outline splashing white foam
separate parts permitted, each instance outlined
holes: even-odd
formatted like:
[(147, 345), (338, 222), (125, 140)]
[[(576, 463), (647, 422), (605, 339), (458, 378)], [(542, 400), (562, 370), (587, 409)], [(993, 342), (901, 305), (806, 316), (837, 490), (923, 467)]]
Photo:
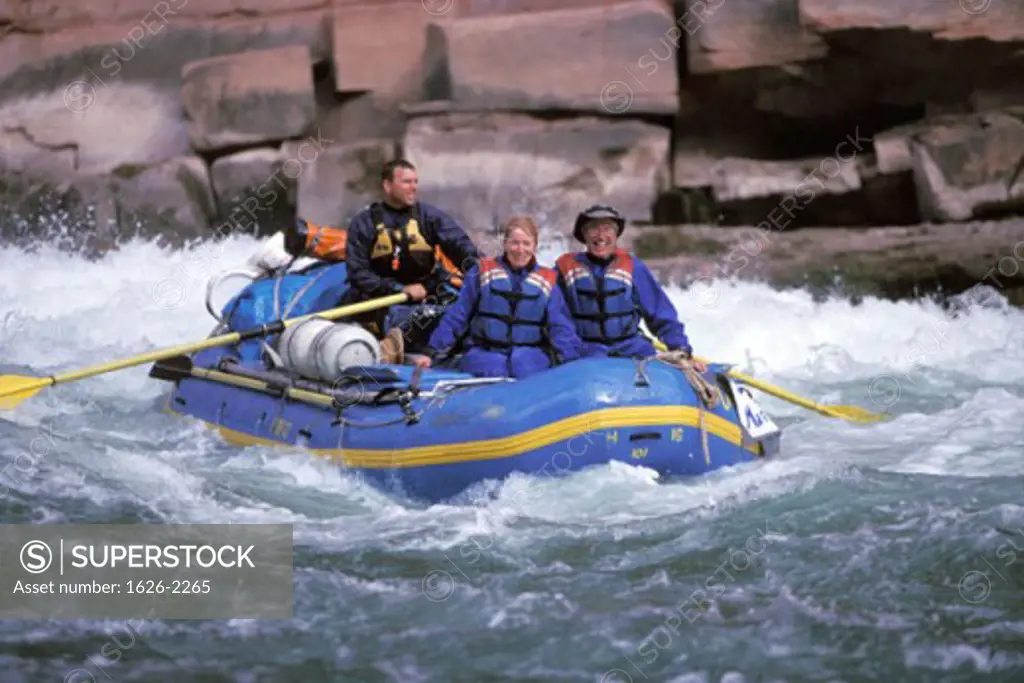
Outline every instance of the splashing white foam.
[[(995, 476), (1021, 473), (1019, 424), (1024, 413), (1024, 332), (1024, 312), (1003, 306), (968, 305), (954, 317), (933, 302), (867, 299), (856, 305), (837, 297), (819, 301), (803, 290), (778, 291), (761, 284), (721, 282), (712, 307), (702, 289), (666, 287), (700, 356), (737, 364), (741, 370), (819, 401), (853, 403), (898, 415), (891, 423), (864, 427), (820, 417), (781, 401), (765, 398), (764, 405), (786, 423), (783, 458), (719, 473), (697, 482), (661, 487), (647, 470), (615, 466), (536, 484), (540, 493), (529, 509), (509, 520), (506, 503), (521, 483), (514, 479), (497, 486), (497, 497), (482, 499), (468, 509), (409, 507), (373, 493), (329, 465), (300, 455), (264, 449), (230, 449), (192, 425), (165, 426), (161, 447), (147, 449), (106, 444), (104, 477), (119, 478), (141, 498), (159, 489), (173, 494), (178, 515), (191, 519), (269, 520), (290, 517), (314, 524), (350, 513), (373, 521), (367, 535), (390, 529), (398, 541), (410, 526), (452, 525), (439, 543), (459, 543), (475, 533), (506, 533), (518, 520), (616, 523), (638, 518), (654, 518), (752, 497), (775, 495), (806, 484), (806, 476), (827, 477), (849, 465), (960, 476)], [(215, 324), (203, 306), (207, 280), (217, 272), (242, 267), (259, 245), (250, 237), (236, 237), (188, 251), (167, 250), (135, 241), (95, 262), (44, 247), (32, 254), (0, 247), (0, 363), (27, 373), (59, 372), (204, 338)], [(146, 409), (167, 391), (166, 385), (148, 379), (148, 364), (61, 387), (57, 398), (38, 397), (2, 419), (34, 426), (57, 412), (73, 413), (82, 402), (115, 400)], [(252, 468), (251, 496), (218, 497), (215, 484), (227, 474), (244, 478)], [(94, 441), (104, 428), (124, 434), (153, 427), (110, 423), (91, 426)], [(270, 472), (284, 491), (257, 503)], [(320, 534), (350, 538), (351, 531), (326, 528)]]

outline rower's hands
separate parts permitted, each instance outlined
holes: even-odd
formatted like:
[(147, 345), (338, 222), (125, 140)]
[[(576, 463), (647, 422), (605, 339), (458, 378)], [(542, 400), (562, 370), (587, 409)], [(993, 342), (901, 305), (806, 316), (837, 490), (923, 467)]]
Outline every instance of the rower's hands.
[(691, 362), (692, 367), (699, 373), (702, 374), (707, 371), (707, 367), (705, 363), (695, 359), (692, 359)]
[(421, 284), (413, 284), (404, 286), (402, 291), (409, 296), (412, 301), (423, 301), (427, 296), (427, 289)]
[(431, 358), (427, 356), (422, 355), (414, 357), (413, 364), (416, 367), (425, 369), (431, 367)]

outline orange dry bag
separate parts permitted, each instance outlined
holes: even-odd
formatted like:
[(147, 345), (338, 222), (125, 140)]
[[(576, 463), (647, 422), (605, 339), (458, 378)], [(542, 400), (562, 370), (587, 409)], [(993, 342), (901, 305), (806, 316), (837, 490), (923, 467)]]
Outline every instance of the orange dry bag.
[(347, 230), (314, 224), (298, 218), (292, 228), (286, 231), (285, 247), (290, 254), (297, 257), (302, 256), (317, 258), (331, 262), (344, 262), (346, 257)]

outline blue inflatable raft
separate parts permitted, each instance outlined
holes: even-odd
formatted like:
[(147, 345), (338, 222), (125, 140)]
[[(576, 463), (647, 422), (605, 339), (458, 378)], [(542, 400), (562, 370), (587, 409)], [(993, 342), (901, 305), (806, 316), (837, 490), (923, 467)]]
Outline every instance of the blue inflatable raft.
[[(460, 372), (432, 369), (418, 373), (409, 365), (353, 366), (331, 384), (268, 368), (244, 349), (229, 347), (210, 349), (156, 364), (150, 376), (175, 382), (167, 404), (170, 411), (202, 420), (218, 430), (228, 442), (239, 445), (295, 445), (332, 459), (385, 491), (425, 502), (447, 501), (483, 482), (503, 479), (516, 472), (538, 476), (559, 476), (616, 461), (649, 468), (664, 476), (691, 476), (773, 455), (779, 450), (780, 431), (761, 410), (747, 387), (726, 375), (729, 366), (711, 364), (705, 377), (719, 387), (721, 399), (714, 407), (704, 406), (683, 372), (662, 361), (609, 358), (581, 359), (524, 379), (476, 378)], [(256, 282), (224, 308), (236, 312), (238, 300), (251, 300)], [(308, 312), (300, 304), (291, 315)]]

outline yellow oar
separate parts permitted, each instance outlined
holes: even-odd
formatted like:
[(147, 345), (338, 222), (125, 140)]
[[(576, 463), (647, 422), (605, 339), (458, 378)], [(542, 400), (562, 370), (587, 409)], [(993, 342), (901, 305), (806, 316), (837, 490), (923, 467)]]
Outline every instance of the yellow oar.
[(871, 412), (857, 406), (820, 404), (787, 391), (783, 389), (730, 369), (727, 374), (731, 377), (773, 396), (830, 417), (836, 417), (858, 422), (870, 423), (886, 420), (887, 416)]
[(46, 387), (94, 376), (139, 365), (144, 363), (157, 361), (214, 347), (236, 343), (243, 340), (277, 334), (293, 324), (315, 317), (332, 320), (404, 302), (409, 298), (405, 292), (389, 296), (283, 320), (272, 322), (249, 329), (212, 337), (196, 343), (176, 346), (82, 369), (44, 378), (10, 375), (0, 375), (0, 409), (13, 409)]
[[(856, 422), (871, 423), (886, 420), (889, 416), (871, 412), (857, 406), (820, 404), (732, 369), (726, 373), (731, 377), (773, 396), (830, 417), (836, 417)], [(657, 349), (663, 351), (668, 349), (660, 340), (650, 339)], [(707, 364), (707, 360), (695, 357), (700, 362)]]

